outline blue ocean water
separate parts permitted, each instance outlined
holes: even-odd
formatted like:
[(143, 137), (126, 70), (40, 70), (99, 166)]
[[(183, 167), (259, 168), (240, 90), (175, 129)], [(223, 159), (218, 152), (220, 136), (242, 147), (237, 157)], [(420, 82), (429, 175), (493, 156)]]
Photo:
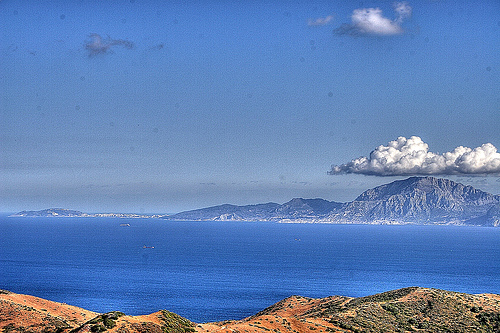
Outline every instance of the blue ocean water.
[(500, 228), (438, 226), (383, 226), (361, 225), (283, 224), (264, 222), (175, 222), (152, 219), (70, 218), (10, 218), (2, 216), (0, 220), (0, 288), (79, 306), (97, 312), (117, 310), (133, 315), (146, 314), (162, 309), (170, 310), (196, 322), (245, 318), (284, 298), (294, 294), (312, 297), (324, 297), (332, 295), (363, 296), (408, 286), (422, 286), (471, 293), (500, 293)]

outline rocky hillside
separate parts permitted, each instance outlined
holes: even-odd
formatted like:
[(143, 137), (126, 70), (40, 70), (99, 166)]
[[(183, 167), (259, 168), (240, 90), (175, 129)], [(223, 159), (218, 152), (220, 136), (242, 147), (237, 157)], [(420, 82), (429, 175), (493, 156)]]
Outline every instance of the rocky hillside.
[(496, 226), (500, 225), (500, 196), (487, 193), (469, 186), (454, 182), (450, 180), (431, 177), (411, 177), (367, 190), (351, 202), (343, 203), (334, 202), (321, 199), (305, 199), (297, 198), (281, 205), (274, 203), (246, 206), (225, 205), (184, 212), (166, 217), (170, 219), (189, 220), (232, 220), (275, 221), (337, 223), (372, 223), (376, 224), (389, 223), (403, 224), (407, 223), (420, 224), (466, 224)]
[(357, 298), (338, 296), (316, 299), (298, 296), (292, 296), (277, 303), (248, 318), (221, 322), (195, 324), (173, 313), (163, 310), (146, 316), (128, 316), (120, 312), (111, 312), (104, 314), (98, 314), (68, 305), (49, 301), (30, 296), (14, 294), (3, 290), (0, 294), (0, 332), (83, 332), (158, 333), (170, 332), (174, 333), (189, 332), (246, 332), (265, 333), (272, 332), (309, 333), (332, 332), (350, 333), (415, 332), (427, 333), (450, 332), (463, 333), (474, 332), (487, 333), (500, 331), (500, 295), (485, 294), (473, 295), (427, 288), (410, 287), (369, 296)]
[(284, 204), (271, 203), (252, 205), (241, 206), (231, 205), (228, 204), (189, 211), (176, 214), (164, 217), (168, 219), (183, 220), (232, 220), (255, 221), (271, 221), (283, 219), (299, 219), (325, 217), (334, 210), (340, 208), (343, 204), (320, 199), (308, 199), (296, 198)]
[(500, 226), (500, 203), (493, 206), (489, 209), (485, 215), (480, 216), (476, 218), (471, 219), (466, 222), (469, 224), (474, 225), (491, 226), (496, 227)]
[[(340, 209), (331, 213), (327, 219), (335, 222), (386, 223), (417, 223), (421, 224), (436, 223), (466, 223), (483, 224), (482, 220), (491, 208), (500, 202), (500, 197), (476, 189), (447, 179), (439, 179), (432, 177), (412, 177), (407, 179), (394, 182), (367, 190), (357, 198)], [(469, 221), (481, 217), (475, 221)]]
[(185, 220), (261, 220), (265, 221), (280, 204), (274, 203), (266, 203), (264, 204), (241, 206), (226, 204), (217, 206), (194, 210), (183, 212), (165, 217), (166, 219)]

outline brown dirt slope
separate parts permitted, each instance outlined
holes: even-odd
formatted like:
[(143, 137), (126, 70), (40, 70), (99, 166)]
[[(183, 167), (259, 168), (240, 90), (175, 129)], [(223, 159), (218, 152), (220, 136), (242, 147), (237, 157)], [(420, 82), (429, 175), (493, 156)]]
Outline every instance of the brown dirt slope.
[(146, 316), (127, 316), (120, 312), (113, 312), (101, 314), (65, 304), (50, 301), (27, 295), (16, 294), (8, 291), (0, 290), (0, 332), (20, 332), (47, 333), (51, 332), (58, 333), (108, 332), (133, 333), (159, 333), (170, 332), (174, 333), (195, 332), (194, 323), (173, 313), (166, 311), (160, 311)]
[(31, 296), (12, 293), (8, 291), (0, 290), (0, 332), (63, 332), (80, 325), (84, 322), (96, 316), (97, 313), (61, 303), (54, 302)]
[(500, 332), (500, 295), (472, 295), (441, 290), (415, 287), (410, 287), (365, 297), (353, 298), (335, 296), (321, 299), (314, 299), (296, 296), (291, 297), (277, 303), (253, 316), (240, 321), (232, 321), (199, 325), (200, 331), (211, 332), (282, 332), (298, 333), (307, 332), (313, 333), (328, 332), (358, 333), (363, 332), (424, 332), (428, 333), (447, 332)]
[(163, 333), (167, 332), (172, 333), (178, 333), (195, 332), (195, 324), (184, 318), (176, 314), (163, 310), (152, 314), (143, 316), (127, 316), (120, 312), (111, 312), (100, 315), (85, 323), (76, 329), (71, 331), (71, 333), (98, 332), (121, 333)]
[(277, 303), (248, 318), (241, 320), (212, 323), (194, 324), (188, 320), (170, 312), (164, 310), (145, 316), (127, 316), (119, 312), (98, 314), (64, 304), (52, 302), (30, 296), (13, 294), (8, 292), (0, 291), (0, 332), (70, 332), (74, 333), (93, 332), (125, 333), (202, 332), (247, 332), (270, 333), (281, 332), (300, 333), (341, 332), (345, 333), (374, 332), (500, 332), (500, 296), (492, 294), (473, 295), (426, 288), (410, 287), (369, 296), (358, 298), (335, 296), (320, 299), (292, 296)]

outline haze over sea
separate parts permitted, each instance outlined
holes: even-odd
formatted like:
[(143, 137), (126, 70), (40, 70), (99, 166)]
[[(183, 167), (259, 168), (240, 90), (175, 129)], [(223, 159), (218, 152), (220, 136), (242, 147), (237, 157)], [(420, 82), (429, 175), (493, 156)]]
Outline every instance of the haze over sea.
[(429, 287), (469, 293), (500, 293), (500, 228), (437, 226), (332, 225), (324, 224), (283, 224), (264, 222), (175, 222), (156, 219), (62, 218), (15, 218), (2, 215), (0, 219), (0, 288), (66, 303), (99, 312), (117, 310), (133, 315), (152, 313), (160, 309), (166, 309), (198, 322), (245, 318), (284, 298), (295, 294), (311, 297), (324, 297), (332, 295), (362, 296), (409, 286)]

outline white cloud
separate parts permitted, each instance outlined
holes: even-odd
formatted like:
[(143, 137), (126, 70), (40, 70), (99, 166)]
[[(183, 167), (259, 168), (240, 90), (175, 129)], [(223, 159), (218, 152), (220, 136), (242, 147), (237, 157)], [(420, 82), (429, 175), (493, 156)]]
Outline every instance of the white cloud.
[(492, 143), (486, 143), (473, 149), (467, 147), (459, 146), (452, 151), (441, 154), (430, 152), (428, 145), (419, 137), (413, 136), (408, 139), (404, 137), (400, 137), (396, 140), (389, 142), (387, 146), (381, 145), (371, 152), (369, 157), (361, 157), (341, 165), (333, 165), (329, 174), (355, 173), (360, 174), (382, 176), (423, 175), (496, 174), (500, 174), (500, 154)]
[(352, 24), (358, 28), (363, 32), (367, 34), (387, 35), (391, 35), (398, 34), (402, 33), (402, 29), (398, 24), (394, 22), (389, 19), (382, 16), (382, 10), (375, 8), (370, 8), (366, 9), (358, 9), (354, 10), (351, 18), (352, 20)]
[(412, 13), (412, 9), (407, 2), (399, 2), (394, 4), (394, 10), (398, 16), (395, 21), (396, 22), (400, 24), (402, 23), (404, 19), (410, 18)]
[(412, 9), (407, 2), (398, 2), (394, 4), (394, 10), (396, 14), (396, 18), (392, 20), (383, 16), (381, 8), (362, 8), (354, 10), (351, 16), (351, 24), (342, 24), (339, 28), (335, 29), (335, 33), (342, 35), (358, 36), (373, 35), (385, 36), (396, 35), (404, 33), (404, 30), (401, 26), (404, 20), (411, 16)]
[(308, 26), (323, 26), (329, 24), (332, 20), (333, 22), (334, 16), (332, 15), (330, 15), (323, 18), (311, 19), (308, 20)]
[(84, 45), (85, 49), (89, 52), (89, 58), (101, 54), (106, 54), (112, 52), (111, 47), (118, 46), (122, 46), (128, 49), (132, 49), (134, 47), (134, 43), (126, 40), (118, 39), (113, 39), (108, 36), (107, 38), (102, 38), (99, 34), (93, 33), (89, 35), (90, 39), (86, 41)]

